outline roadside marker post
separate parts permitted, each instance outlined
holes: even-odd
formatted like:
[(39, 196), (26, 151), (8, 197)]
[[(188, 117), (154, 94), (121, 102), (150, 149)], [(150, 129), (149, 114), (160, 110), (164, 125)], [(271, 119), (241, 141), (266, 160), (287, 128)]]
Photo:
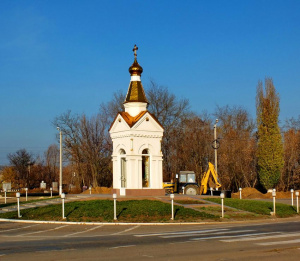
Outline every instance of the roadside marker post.
[(116, 209), (117, 194), (114, 193), (113, 195), (114, 205), (114, 220), (117, 220)]
[(7, 195), (6, 192), (7, 194), (7, 189), (5, 188), (4, 187), (5, 200), (5, 205), (7, 202)]
[(65, 219), (66, 219), (65, 215), (64, 211), (65, 213), (64, 208), (65, 194), (66, 193), (61, 193), (62, 205), (62, 218)]
[(211, 196), (213, 196), (213, 189), (214, 188), (210, 187)]
[(28, 188), (25, 188), (26, 197), (26, 201), (28, 201)]
[(293, 189), (292, 189), (290, 190), (291, 194), (291, 201), (293, 207), (294, 205), (293, 197), (294, 191)]
[(275, 217), (276, 213), (276, 191), (274, 188), (272, 192), (273, 202), (273, 214)]
[(296, 196), (296, 201), (297, 209), (297, 213), (299, 213), (299, 191), (297, 191), (295, 192)]
[(18, 215), (18, 219), (19, 218), (23, 217), (20, 215), (20, 194), (18, 191), (16, 194), (17, 202)]
[(89, 189), (90, 193), (91, 196), (92, 187), (90, 185)]
[(174, 220), (174, 194), (170, 194), (171, 202), (171, 207), (172, 213), (171, 220)]
[(222, 193), (220, 194), (222, 209), (222, 218), (224, 218), (224, 197), (225, 197), (224, 193)]
[(53, 193), (52, 195), (53, 188), (51, 186), (50, 190), (51, 198), (53, 197)]
[(242, 199), (242, 188), (240, 186), (239, 191), (240, 199)]

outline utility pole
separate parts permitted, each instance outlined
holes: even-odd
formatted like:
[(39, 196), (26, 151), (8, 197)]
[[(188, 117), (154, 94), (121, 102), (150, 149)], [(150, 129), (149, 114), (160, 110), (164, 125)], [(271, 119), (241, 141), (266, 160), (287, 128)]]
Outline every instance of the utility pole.
[(218, 173), (217, 168), (217, 150), (219, 146), (217, 138), (217, 127), (218, 119), (215, 120), (214, 129), (214, 142), (213, 146), (215, 151), (215, 165), (214, 163), (215, 167), (216, 173)]
[(62, 132), (60, 128), (61, 127), (57, 127), (58, 132), (59, 130), (60, 136), (60, 169), (59, 184), (59, 195), (62, 195)]

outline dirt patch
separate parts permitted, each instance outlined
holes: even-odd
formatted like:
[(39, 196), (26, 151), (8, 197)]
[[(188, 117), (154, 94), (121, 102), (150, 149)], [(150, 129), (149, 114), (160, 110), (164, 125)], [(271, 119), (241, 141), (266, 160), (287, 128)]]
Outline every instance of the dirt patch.
[[(92, 188), (92, 194), (111, 194), (112, 192), (112, 188), (102, 187), (94, 187), (96, 188)], [(84, 194), (90, 194), (90, 190), (88, 189), (83, 192), (81, 193)]]
[[(248, 187), (242, 189), (242, 198), (245, 199), (261, 199), (272, 198), (272, 193), (265, 193), (265, 194), (260, 192), (256, 189), (254, 188)], [(283, 199), (287, 198), (291, 198), (291, 192), (287, 191), (289, 192), (276, 192), (276, 198), (280, 198)], [(232, 198), (239, 198), (240, 196), (239, 192), (235, 193), (232, 193)], [(295, 194), (294, 192), (294, 196), (295, 198)]]

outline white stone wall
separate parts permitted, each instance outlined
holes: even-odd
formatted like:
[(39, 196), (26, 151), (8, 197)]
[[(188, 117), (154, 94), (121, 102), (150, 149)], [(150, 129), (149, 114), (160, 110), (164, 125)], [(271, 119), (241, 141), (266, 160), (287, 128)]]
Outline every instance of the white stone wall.
[(161, 141), (163, 134), (163, 128), (154, 120), (150, 114), (146, 113), (131, 129), (122, 118), (120, 123), (117, 117), (110, 131), (111, 136), (113, 143), (113, 152), (112, 156), (113, 166), (113, 189), (121, 189), (121, 168), (120, 151), (123, 149), (126, 153), (126, 157), (127, 161), (126, 165), (127, 169), (127, 189), (143, 189), (142, 184), (142, 152), (145, 148), (149, 150), (150, 160), (150, 186), (146, 189), (162, 189), (162, 183), (163, 179), (162, 172), (162, 162)]

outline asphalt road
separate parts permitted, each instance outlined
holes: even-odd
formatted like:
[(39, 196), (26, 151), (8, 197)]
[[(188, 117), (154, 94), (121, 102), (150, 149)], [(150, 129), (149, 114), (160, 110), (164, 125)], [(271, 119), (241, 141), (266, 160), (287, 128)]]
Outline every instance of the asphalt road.
[(55, 224), (21, 223), (0, 222), (0, 260), (57, 260), (168, 260), (258, 260), (300, 260), (300, 218), (285, 221), (279, 220), (268, 220), (261, 223), (211, 224), (184, 225), (72, 225), (67, 223)]

